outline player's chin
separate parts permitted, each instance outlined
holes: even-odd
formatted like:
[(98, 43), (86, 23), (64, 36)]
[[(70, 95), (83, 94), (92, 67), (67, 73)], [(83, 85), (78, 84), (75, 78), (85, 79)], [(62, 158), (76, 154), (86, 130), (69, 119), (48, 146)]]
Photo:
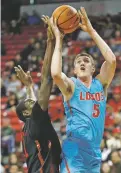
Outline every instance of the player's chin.
[(87, 73), (85, 71), (81, 71), (79, 74), (79, 77), (87, 77)]

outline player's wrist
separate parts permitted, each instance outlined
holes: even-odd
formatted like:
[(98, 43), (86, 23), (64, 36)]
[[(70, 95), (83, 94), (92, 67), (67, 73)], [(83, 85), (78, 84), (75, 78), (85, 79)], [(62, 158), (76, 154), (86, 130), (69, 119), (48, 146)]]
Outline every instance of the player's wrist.
[(54, 42), (55, 42), (55, 38), (48, 37), (47, 39), (47, 43)]
[(26, 89), (33, 88), (34, 84), (32, 82), (31, 84), (28, 84), (26, 85)]
[(92, 28), (88, 30), (89, 35), (91, 36), (97, 31), (93, 28)]

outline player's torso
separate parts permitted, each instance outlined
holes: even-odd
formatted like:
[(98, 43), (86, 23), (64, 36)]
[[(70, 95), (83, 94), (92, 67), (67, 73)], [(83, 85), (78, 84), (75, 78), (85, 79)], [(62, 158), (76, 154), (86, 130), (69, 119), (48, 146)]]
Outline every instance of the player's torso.
[[(61, 153), (59, 140), (54, 130), (51, 125), (47, 122), (45, 122), (38, 126), (38, 125), (29, 119), (30, 120), (27, 120), (25, 125), (23, 129), (23, 147), (24, 153), (26, 157), (27, 164), (29, 171), (29, 173), (32, 173), (40, 169), (42, 164), (43, 166), (43, 171), (48, 170), (48, 172), (46, 173), (50, 173), (51, 166), (53, 163), (53, 167), (55, 165), (54, 169), (53, 170), (57, 169), (57, 165), (58, 166), (60, 161), (59, 158), (60, 154), (58, 154), (58, 152)], [(48, 166), (49, 164), (50, 166)], [(57, 170), (56, 172), (58, 172)], [(58, 150), (60, 151), (57, 151)]]
[[(42, 156), (43, 160), (45, 159), (49, 150), (46, 146), (48, 145), (45, 143), (44, 145), (44, 141), (41, 142), (36, 132), (38, 129), (37, 130), (36, 126), (33, 126), (30, 120), (27, 120), (25, 125), (23, 129), (23, 138), (22, 142), (23, 146), (23, 150), (26, 158), (28, 170), (31, 173), (37, 171), (39, 168), (40, 170), (41, 164), (39, 157), (39, 154), (38, 156), (39, 152), (37, 151), (41, 150), (40, 151), (44, 149), (44, 152), (42, 152)], [(34, 134), (32, 134), (32, 131), (34, 131)], [(36, 146), (39, 145), (39, 148)], [(41, 143), (42, 145), (39, 144)], [(45, 148), (46, 147), (46, 150)]]
[(91, 141), (96, 144), (96, 142), (98, 146), (102, 138), (104, 127), (105, 114), (106, 100), (105, 98), (102, 84), (97, 79), (93, 79), (91, 84), (90, 88), (88, 88), (84, 85), (83, 85), (79, 79), (73, 78), (72, 79), (75, 84), (75, 90), (73, 95), (69, 102), (64, 102), (65, 111), (67, 118), (67, 134), (70, 134), (68, 133), (73, 132), (75, 136), (79, 137), (79, 138), (84, 140), (88, 142), (92, 142)]

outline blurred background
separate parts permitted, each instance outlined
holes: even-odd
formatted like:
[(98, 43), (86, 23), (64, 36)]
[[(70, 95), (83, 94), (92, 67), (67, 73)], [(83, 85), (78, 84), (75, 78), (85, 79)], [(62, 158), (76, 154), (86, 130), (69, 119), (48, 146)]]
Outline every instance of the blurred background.
[[(93, 26), (100, 35), (108, 44), (116, 56), (117, 60), (117, 66), (114, 78), (108, 90), (108, 94), (104, 135), (101, 146), (102, 154), (102, 162), (101, 173), (121, 173), (121, 0), (89, 0), (85, 1), (75, 0), (1, 0), (1, 15), (2, 13), (1, 22), (1, 80), (0, 78), (1, 86), (1, 163), (0, 167), (1, 173), (27, 173), (27, 169), (22, 149), (21, 139), (21, 132), (23, 125), (22, 121), (19, 120), (16, 115), (15, 108), (20, 100), (26, 97), (26, 92), (25, 88), (17, 78), (13, 67), (20, 64), (25, 71), (30, 70), (34, 83), (34, 89), (37, 96), (38, 87), (41, 85), (41, 71), (46, 45), (46, 30), (40, 16), (44, 14), (51, 16), (54, 9), (62, 4), (67, 4), (71, 5), (77, 9), (81, 6), (85, 7), (88, 13)], [(95, 76), (98, 72), (104, 60), (99, 50), (88, 34), (80, 30), (76, 30), (73, 34), (66, 35), (64, 39), (63, 50), (63, 72), (69, 76), (73, 76), (73, 60), (76, 54), (82, 52), (86, 52), (92, 55), (96, 61), (96, 71)], [(59, 90), (54, 84), (53, 86), (49, 103), (49, 113), (54, 127), (57, 132), (61, 143), (66, 137), (65, 127), (66, 123), (61, 95)]]

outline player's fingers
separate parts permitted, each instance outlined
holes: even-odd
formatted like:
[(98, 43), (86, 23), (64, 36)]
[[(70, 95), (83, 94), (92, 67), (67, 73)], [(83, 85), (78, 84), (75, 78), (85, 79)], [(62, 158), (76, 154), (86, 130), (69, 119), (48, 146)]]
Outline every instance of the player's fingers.
[(45, 15), (41, 15), (43, 16), (41, 17), (45, 19), (47, 17)]
[(88, 19), (88, 17), (86, 11), (84, 7), (81, 7), (81, 12), (83, 16), (87, 19)]
[(30, 72), (31, 71), (27, 71), (27, 75), (30, 77), (31, 77)]
[(44, 15), (43, 14), (41, 19), (46, 23), (47, 23), (47, 18), (48, 20), (47, 16)]
[(83, 15), (82, 15), (80, 10), (78, 10), (78, 13), (81, 19), (83, 18)]
[(41, 18), (44, 23), (46, 22), (44, 18)]
[(46, 19), (49, 20), (50, 19), (49, 16), (46, 16)]
[(79, 27), (83, 28), (81, 27), (84, 26), (80, 23), (79, 22)]
[(44, 23), (47, 24), (47, 20), (46, 22), (45, 18), (41, 18)]
[(15, 71), (17, 74), (18, 76), (20, 72), (20, 71), (18, 67), (14, 67)]
[(20, 71), (22, 75), (25, 75), (25, 73), (20, 65), (18, 65)]

